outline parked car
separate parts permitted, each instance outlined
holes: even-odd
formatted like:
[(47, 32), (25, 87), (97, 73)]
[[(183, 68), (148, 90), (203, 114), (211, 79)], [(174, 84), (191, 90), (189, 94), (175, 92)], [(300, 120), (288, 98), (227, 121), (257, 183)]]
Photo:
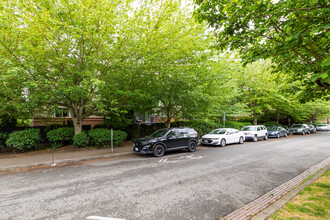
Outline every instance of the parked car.
[(268, 128), (267, 126), (268, 133), (268, 137), (274, 137), (278, 138), (283, 137), (287, 137), (288, 135), (288, 131), (284, 128), (280, 126), (269, 126)]
[(190, 128), (182, 127), (177, 128), (168, 128), (160, 129), (155, 132), (149, 136), (142, 138), (137, 139), (134, 141), (133, 150), (135, 152), (143, 154), (152, 154), (156, 157), (160, 157), (164, 155), (165, 152), (174, 150), (183, 149), (188, 149), (188, 151), (192, 152), (196, 151), (196, 148), (199, 143), (198, 137), (199, 137), (198, 133), (194, 129)]
[(228, 128), (220, 128), (222, 129), (217, 129), (212, 131), (208, 134), (203, 136), (202, 139), (202, 144), (206, 145), (210, 145), (225, 146), (226, 144), (237, 143), (243, 144), (243, 143), (245, 139), (244, 133), (236, 129)]
[(330, 129), (327, 124), (319, 124), (317, 125), (316, 126), (316, 130), (319, 131), (329, 131)]
[(304, 124), (293, 124), (289, 130), (289, 132), (291, 132), (293, 134), (300, 134), (304, 135), (306, 134), (310, 134), (310, 129), (308, 125)]
[(246, 126), (241, 129), (241, 131), (243, 131), (246, 140), (253, 140), (254, 142), (258, 141), (259, 138), (264, 138), (262, 139), (267, 140), (268, 138), (268, 133), (267, 128), (263, 125), (252, 125), (250, 126)]
[(311, 125), (309, 125), (310, 131), (312, 133), (316, 133), (316, 130), (315, 126)]

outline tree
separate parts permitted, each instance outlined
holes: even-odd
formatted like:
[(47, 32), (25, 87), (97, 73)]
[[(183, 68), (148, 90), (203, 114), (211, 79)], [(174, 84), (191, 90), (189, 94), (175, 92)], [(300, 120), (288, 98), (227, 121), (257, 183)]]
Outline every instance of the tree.
[(242, 0), (233, 1), (229, 0), (195, 0), (198, 6), (196, 10), (197, 16), (202, 20), (206, 20), (214, 30), (217, 40), (219, 49), (226, 49), (239, 50), (245, 62), (248, 63), (253, 62), (261, 58), (265, 59), (271, 58), (273, 62), (277, 64), (277, 69), (286, 72), (290, 70), (294, 72), (297, 78), (315, 82), (327, 93), (330, 88), (330, 58), (329, 49), (330, 39), (329, 24), (330, 6), (328, 2), (323, 0), (305, 0), (301, 1), (287, 0), (280, 0), (275, 2), (271, 0), (252, 1)]
[[(191, 118), (201, 117), (205, 111), (208, 102), (204, 92), (205, 88), (202, 83), (207, 72), (205, 63), (209, 57), (210, 51), (206, 50), (210, 42), (210, 38), (206, 31), (205, 27), (197, 23), (192, 16), (192, 12), (185, 10), (177, 3), (165, 8), (168, 10), (148, 11), (140, 18), (150, 23), (153, 30), (153, 37), (148, 40), (148, 45), (142, 49), (148, 51), (148, 57), (152, 56), (152, 60), (143, 58), (135, 68), (129, 68), (133, 71), (137, 71), (135, 83), (135, 89), (141, 91), (135, 101), (131, 103), (133, 108), (151, 112), (164, 117), (166, 126), (169, 127), (172, 119)], [(161, 4), (168, 5), (170, 1)], [(167, 19), (159, 19), (165, 17)]]
[(4, 70), (9, 73), (14, 71), (22, 81), (21, 86), (26, 91), (24, 95), (20, 97), (24, 102), (29, 103), (30, 109), (39, 109), (43, 116), (47, 110), (52, 113), (55, 105), (66, 107), (69, 111), (73, 121), (75, 133), (80, 133), (82, 128), (82, 120), (90, 115), (102, 114), (106, 111), (114, 111), (135, 97), (143, 95), (137, 90), (135, 81), (144, 76), (140, 75), (146, 70), (151, 69), (160, 64), (158, 60), (167, 55), (169, 50), (180, 52), (180, 46), (171, 35), (185, 28), (179, 20), (175, 20), (175, 13), (179, 13), (180, 1), (125, 1), (115, 0), (110, 2), (106, 0), (95, 1), (91, 0), (76, 1), (58, 0), (48, 0), (44, 1), (36, 0), (21, 1), (17, 0), (11, 1), (4, 1), (0, 8), (1, 33), (0, 40), (0, 61), (9, 60), (13, 65)]

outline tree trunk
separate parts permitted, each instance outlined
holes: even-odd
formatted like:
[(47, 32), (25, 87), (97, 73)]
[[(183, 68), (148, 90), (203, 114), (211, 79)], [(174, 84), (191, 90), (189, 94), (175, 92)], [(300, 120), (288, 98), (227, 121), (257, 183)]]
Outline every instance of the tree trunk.
[(74, 127), (75, 134), (80, 134), (82, 131), (82, 120), (78, 117), (72, 117), (72, 119)]
[(258, 117), (254, 115), (253, 118), (253, 124), (256, 125), (257, 125)]
[(171, 122), (171, 117), (172, 119), (171, 114), (171, 109), (172, 108), (168, 107), (166, 109), (166, 120), (165, 124), (166, 128), (170, 128)]
[(69, 108), (69, 111), (73, 122), (75, 134), (80, 134), (82, 131), (82, 122), (84, 118), (83, 114), (83, 110), (84, 106), (81, 106), (76, 103), (73, 106), (73, 108)]

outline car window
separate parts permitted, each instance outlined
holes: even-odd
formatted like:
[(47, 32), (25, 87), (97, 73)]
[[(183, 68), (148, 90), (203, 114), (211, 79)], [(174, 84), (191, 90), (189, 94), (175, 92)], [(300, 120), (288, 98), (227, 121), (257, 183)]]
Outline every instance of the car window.
[(198, 133), (193, 129), (187, 129), (189, 135), (195, 135)]
[(178, 129), (179, 136), (182, 137), (187, 137), (188, 135), (188, 131), (185, 129)]
[(177, 136), (178, 134), (177, 130), (175, 129), (171, 130), (168, 134), (170, 136)]
[(160, 129), (154, 132), (154, 133), (149, 136), (153, 137), (161, 137), (165, 135), (168, 131), (170, 129)]
[(292, 125), (291, 129), (292, 128), (302, 128), (302, 125)]
[(256, 127), (244, 127), (243, 126), (242, 131), (255, 131), (256, 129)]
[(261, 128), (259, 127), (258, 126), (257, 131), (261, 131)]
[(210, 134), (225, 134), (227, 130), (225, 129), (218, 129), (211, 131)]

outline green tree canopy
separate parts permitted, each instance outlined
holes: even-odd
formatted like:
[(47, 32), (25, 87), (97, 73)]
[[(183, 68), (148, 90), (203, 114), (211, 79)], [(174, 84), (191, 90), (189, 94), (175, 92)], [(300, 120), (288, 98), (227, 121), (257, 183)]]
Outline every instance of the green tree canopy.
[(330, 56), (329, 52), (330, 38), (330, 25), (329, 21), (330, 13), (330, 6), (328, 1), (320, 0), (303, 0), (299, 1), (291, 0), (278, 0), (280, 1), (266, 0), (255, 1), (247, 0), (195, 0), (198, 6), (196, 12), (197, 16), (202, 20), (206, 20), (214, 30), (216, 35), (219, 48), (224, 49), (239, 50), (245, 62), (253, 62), (261, 58), (271, 58), (273, 62), (277, 64), (277, 68), (285, 72), (292, 71), (297, 78), (315, 82), (327, 92), (330, 88)]

